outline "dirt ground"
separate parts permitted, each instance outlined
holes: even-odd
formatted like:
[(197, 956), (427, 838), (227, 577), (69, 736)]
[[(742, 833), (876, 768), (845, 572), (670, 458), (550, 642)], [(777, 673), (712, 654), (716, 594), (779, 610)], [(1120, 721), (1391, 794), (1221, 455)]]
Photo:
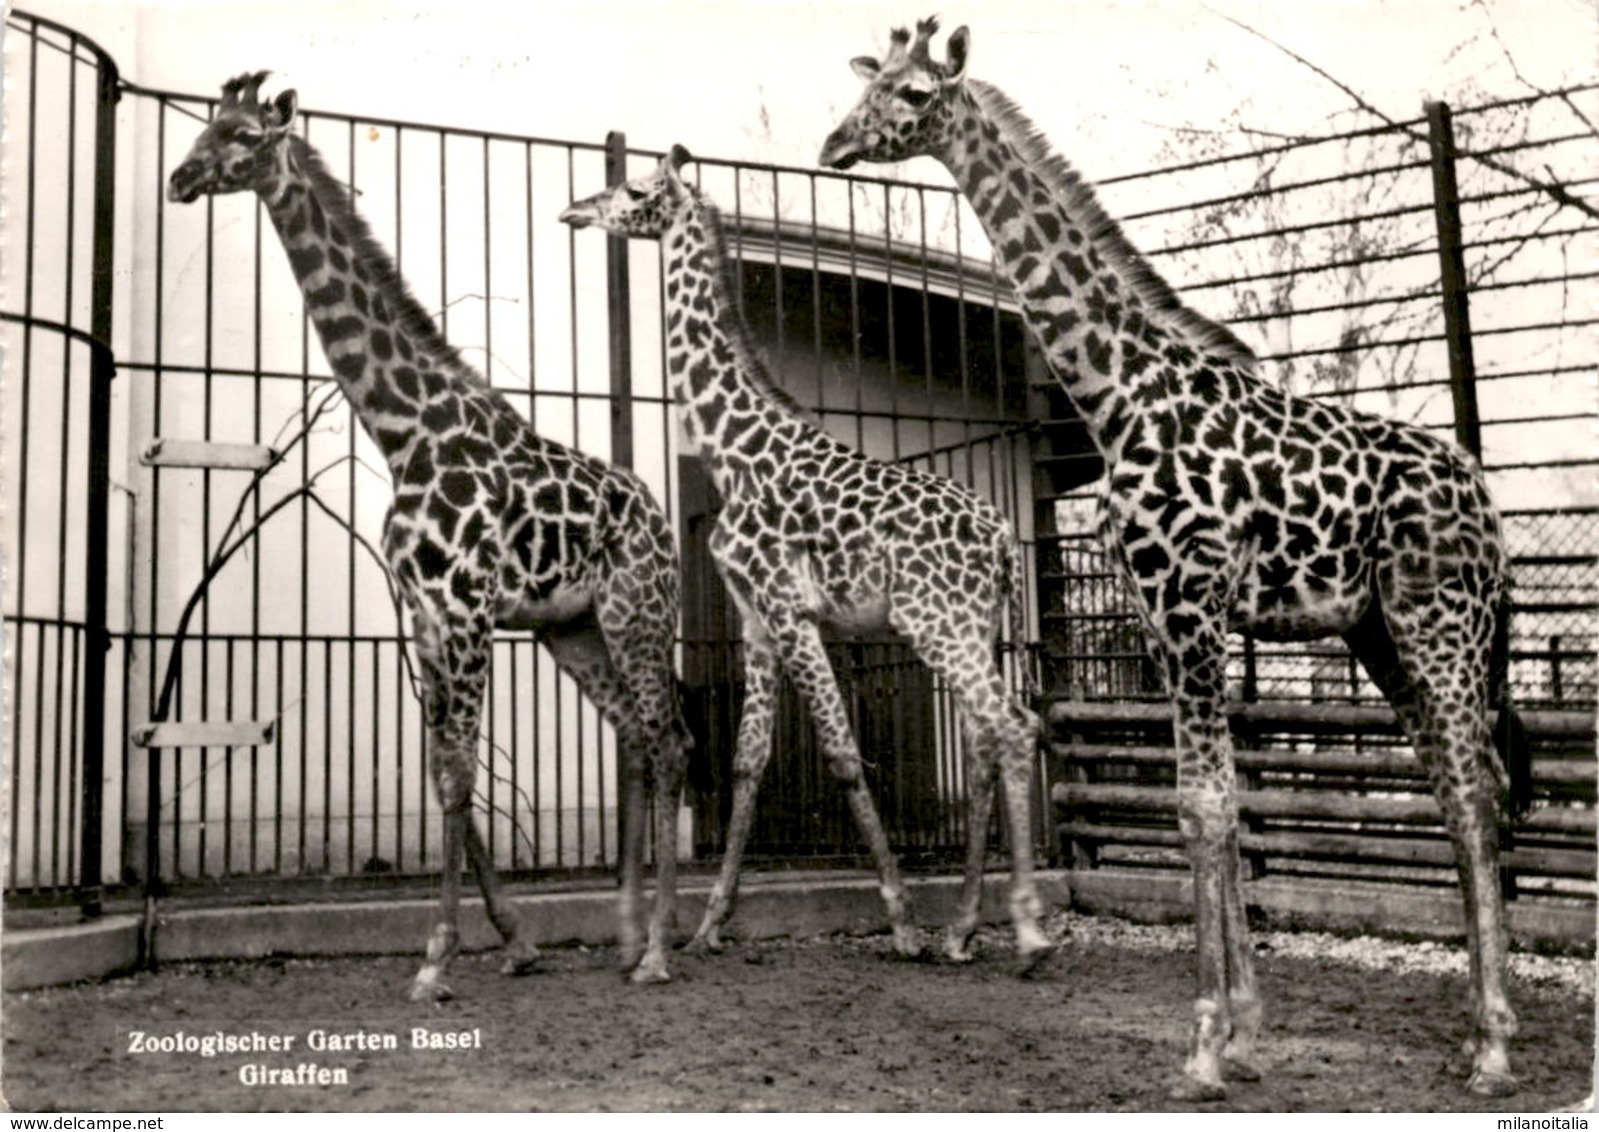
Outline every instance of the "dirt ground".
[[(176, 966), (96, 984), (4, 995), (4, 1093), (15, 1110), (996, 1110), (1166, 1110), (1165, 1086), (1181, 1059), (1192, 990), (1191, 936), (1070, 916), (1057, 924), (1062, 950), (1040, 974), (1015, 978), (1005, 936), (985, 933), (977, 962), (969, 966), (895, 961), (882, 938), (832, 938), (735, 945), (717, 958), (678, 956), (672, 984), (639, 989), (618, 977), (613, 951), (571, 948), (548, 951), (541, 971), (520, 980), (500, 977), (494, 953), (462, 957), (450, 975), (457, 999), (435, 1007), (413, 1007), (404, 997), (415, 959), (281, 960)], [(1465, 1031), (1466, 986), (1450, 949), (1261, 936), (1259, 970), (1268, 1013), (1264, 1081), (1234, 1084), (1226, 1101), (1199, 1107), (1220, 1110), (1548, 1110), (1574, 1104), (1592, 1089), (1595, 1032), (1591, 960), (1559, 960), (1512, 983), (1522, 1028), (1513, 1052), (1523, 1091), (1505, 1102), (1466, 1095), (1456, 1053)], [(278, 1053), (129, 1052), (133, 1032), (167, 1038), (218, 1032), (294, 1038), (292, 1050)], [(348, 1070), (348, 1084), (293, 1086), (241, 1083), (248, 1065), (290, 1070), (309, 1062)], [(399, 1050), (310, 1050), (317, 1030), (393, 1034)], [(412, 1050), (412, 1028), (478, 1033), (478, 1049)], [(1386, 950), (1376, 964), (1362, 957), (1372, 945)]]

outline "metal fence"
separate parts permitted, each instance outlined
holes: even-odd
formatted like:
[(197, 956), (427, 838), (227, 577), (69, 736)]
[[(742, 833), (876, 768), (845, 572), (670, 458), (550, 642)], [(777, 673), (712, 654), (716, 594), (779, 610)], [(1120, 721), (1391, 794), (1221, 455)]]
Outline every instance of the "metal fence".
[[(110, 59), (71, 30), (13, 11), (7, 41), (11, 123), (5, 254), (17, 280), (2, 324), (11, 371), (0, 401), (4, 467), (11, 823), (7, 899), (98, 897), (102, 887), (302, 876), (340, 878), (429, 872), (438, 820), (400, 626), (380, 564), (369, 554), (390, 490), (364, 435), (329, 391), (328, 370), (271, 227), (252, 198), (168, 205), (163, 184), (214, 106), (209, 99), (123, 83)], [(704, 159), (691, 168), (728, 218), (746, 317), (787, 389), (834, 433), (872, 455), (951, 475), (1003, 507), (1039, 555), (1031, 607), (1056, 684), (1131, 699), (1148, 692), (1136, 627), (1075, 526), (1082, 496), (1059, 483), (1093, 478), (1079, 427), (1045, 404), (1051, 395), (976, 226), (948, 188)], [(573, 234), (554, 221), (565, 203), (655, 161), (620, 141), (571, 142), (308, 111), (302, 125), (452, 342), (548, 436), (635, 466), (675, 519), (686, 565), (682, 665), (702, 758), (679, 826), (684, 854), (718, 847), (740, 690), (733, 614), (704, 553), (706, 522), (717, 504), (693, 462), (681, 459), (663, 375), (659, 254)], [(1218, 315), (1266, 328), (1269, 354), (1302, 389), (1445, 426), (1442, 336), (1420, 313), (1353, 325), (1362, 310), (1437, 310), (1436, 251), (1422, 234), (1380, 247), (1363, 225), (1428, 214), (1429, 204), (1365, 202), (1344, 220), (1327, 219), (1328, 186), (1387, 193), (1426, 177), (1413, 140), (1371, 132), (1108, 181), (1104, 196), (1166, 275)], [(1592, 701), (1595, 534), (1580, 491), (1551, 511), (1540, 467), (1573, 486), (1588, 467), (1593, 407), (1549, 403), (1591, 356), (1582, 315), (1476, 304), (1477, 338), (1517, 348), (1478, 350), (1482, 414), (1485, 450), (1501, 497), (1533, 482), (1510, 527), (1522, 569), (1517, 679), (1536, 698), (1565, 705)], [(607, 727), (525, 636), (496, 642), (479, 795), (496, 861), (522, 874), (610, 865), (614, 855), (614, 744)], [(877, 640), (832, 646), (887, 824), (903, 853), (937, 859), (964, 841), (961, 769), (951, 699), (897, 644)], [(789, 696), (751, 848), (811, 860), (855, 853), (854, 831)], [(1549, 263), (1592, 237), (1591, 225), (1543, 222), (1510, 194), (1463, 178), (1492, 223), (1531, 223), (1524, 236), (1471, 235), (1472, 250), (1499, 249), (1480, 295), (1548, 297), (1567, 285)], [(165, 748), (137, 743), (172, 672), (172, 719), (271, 726), (270, 743)], [(1286, 664), (1339, 670), (1339, 659), (1240, 652), (1240, 680), (1300, 696), (1320, 679)], [(193, 457), (226, 445), (288, 453), (266, 474)], [(1396, 153), (1328, 177), (1363, 137)], [(1220, 270), (1217, 254), (1248, 251), (1269, 265)], [(1533, 436), (1539, 461), (1514, 454)], [(1568, 140), (1539, 160), (1566, 161)]]
[[(1528, 706), (1590, 708), (1597, 697), (1594, 641), (1599, 632), (1599, 510), (1594, 489), (1596, 414), (1591, 377), (1599, 361), (1590, 294), (1599, 228), (1577, 197), (1593, 189), (1591, 120), (1599, 108), (1599, 87), (1585, 87), (1459, 109), (1437, 108), (1413, 120), (1222, 154), (1215, 134), (1177, 136), (1161, 169), (1101, 181), (1101, 196), (1138, 246), (1191, 303), (1233, 326), (1260, 353), (1266, 371), (1292, 391), (1445, 431), (1478, 450), (1505, 519), (1507, 543), (1516, 562), (1512, 681), (1519, 700)], [(1057, 526), (1039, 537), (1044, 650), (1054, 686), (1091, 698), (1161, 698), (1136, 619), (1092, 537), (1092, 485), (1099, 468), (1057, 400), (1056, 448), (1043, 456)], [(1285, 646), (1236, 641), (1231, 674), (1239, 698), (1380, 699), (1338, 642)], [(1462, 272), (1450, 280), (1441, 251), (1458, 239)], [(1470, 310), (1468, 324), (1452, 329), (1444, 313), (1451, 304)]]
[[(91, 184), (116, 219), (117, 292), (107, 294), (94, 339), (113, 348), (117, 374), (105, 587), (110, 614), (104, 774), (87, 774), (81, 613), (59, 596), (75, 590), (88, 518), (66, 507), (60, 532), (37, 518), (83, 496), (83, 411), (40, 346), (20, 357), (22, 400), (7, 399), (5, 433), (31, 439), (8, 456), (6, 543), (17, 555), (6, 606), (12, 696), (33, 697), (16, 726), (32, 759), (15, 761), (8, 897), (53, 896), (77, 885), (176, 886), (225, 878), (418, 874), (435, 868), (438, 819), (401, 628), (374, 546), (390, 489), (372, 447), (338, 398), (275, 234), (253, 197), (222, 197), (180, 207), (164, 200), (165, 180), (214, 109), (214, 100), (120, 82), (110, 60), (68, 29), (16, 12), (8, 18), (17, 137), (41, 141), (7, 199), (19, 231), (85, 230)], [(682, 661), (703, 761), (679, 826), (684, 853), (719, 845), (740, 689), (731, 612), (704, 554), (706, 520), (716, 505), (694, 463), (681, 459), (663, 369), (658, 250), (575, 235), (555, 220), (566, 203), (656, 159), (613, 140), (581, 143), (308, 111), (301, 125), (454, 345), (547, 436), (634, 466), (677, 522), (688, 571)], [(787, 389), (834, 433), (874, 456), (930, 468), (972, 486), (1031, 529), (1031, 441), (1017, 317), (999, 310), (993, 278), (966, 265), (951, 192), (705, 159), (693, 168), (728, 219), (746, 315)], [(498, 640), (485, 721), (479, 799), (495, 859), (513, 874), (610, 866), (615, 852), (615, 748), (610, 729), (524, 634)], [(890, 830), (905, 851), (938, 855), (962, 840), (962, 770), (949, 697), (896, 644), (867, 641), (834, 650)], [(788, 696), (752, 850), (823, 858), (857, 851), (842, 800), (811, 753), (808, 722)], [(43, 146), (76, 114), (95, 122), (123, 151), (101, 167), (70, 151), (66, 173)], [(73, 308), (87, 308), (86, 256), (35, 254), (25, 273), (66, 289)], [(105, 803), (103, 868), (76, 859), (81, 806), (99, 785)], [(233, 725), (177, 746), (148, 733), (161, 720)], [(43, 286), (29, 288), (19, 333), (39, 339)], [(240, 453), (283, 457), (264, 470)]]

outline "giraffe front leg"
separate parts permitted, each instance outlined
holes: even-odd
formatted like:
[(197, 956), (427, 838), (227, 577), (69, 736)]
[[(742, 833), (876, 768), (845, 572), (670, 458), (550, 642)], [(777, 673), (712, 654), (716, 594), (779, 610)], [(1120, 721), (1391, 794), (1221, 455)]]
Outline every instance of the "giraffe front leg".
[(734, 770), (734, 797), (720, 873), (709, 895), (703, 919), (686, 949), (699, 954), (719, 952), (724, 947), (720, 931), (732, 914), (736, 901), (741, 860), (754, 814), (754, 805), (762, 774), (771, 757), (778, 663), (771, 644), (749, 615), (744, 616), (746, 692), (742, 708)]
[(1242, 893), (1239, 836), (1236, 820), (1220, 859), (1224, 874), (1222, 886), (1231, 1032), (1223, 1053), (1225, 1074), (1233, 1080), (1258, 1081), (1263, 1075), (1258, 1062), (1258, 1046), (1263, 1020), (1263, 1007), (1259, 997), (1254, 965), (1254, 955), (1247, 919), (1247, 909)]
[[(409, 997), (414, 1001), (442, 1001), (453, 996), (443, 979), (459, 948), (459, 906), (463, 863), (471, 851), (480, 884), (486, 884), (484, 891), (501, 932), (514, 939), (514, 921), (501, 907), (488, 854), (471, 822), (479, 721), (492, 625), (483, 613), (453, 617), (439, 614), (413, 594), (415, 633), (428, 724), (430, 769), (443, 813), (443, 840), (440, 917), (429, 941), (426, 960), (413, 981)], [(450, 586), (451, 593), (471, 592), (469, 581)], [(447, 634), (441, 626), (455, 625)]]
[[(1238, 826), (1235, 767), (1224, 702), (1225, 635), (1218, 629), (1168, 648), (1168, 685), (1173, 691), (1179, 826), (1190, 858), (1193, 877), (1196, 940), (1197, 990), (1188, 1057), (1170, 1095), (1181, 1101), (1215, 1100), (1227, 1094), (1223, 1077), (1224, 1051), (1233, 1034), (1234, 972), (1240, 966), (1247, 980), (1237, 988), (1246, 1004), (1255, 1000), (1252, 963), (1242, 954), (1248, 946), (1237, 860)], [(1247, 1025), (1241, 1036), (1251, 1039)]]
[(1179, 827), (1187, 846), (1193, 875), (1197, 973), (1197, 993), (1188, 1054), (1179, 1079), (1171, 1086), (1170, 1097), (1182, 1101), (1219, 1100), (1227, 1094), (1222, 1072), (1224, 1047), (1231, 1035), (1230, 999), (1227, 986), (1226, 911), (1222, 890), (1225, 884), (1221, 857), (1226, 841), (1223, 797), (1202, 788), (1186, 787), (1179, 781)]
[(449, 966), (459, 951), (458, 917), (464, 844), (463, 820), (467, 815), (458, 810), (446, 810), (443, 821), (443, 852), (439, 917), (428, 942), (425, 961), (413, 981), (409, 996), (412, 1002), (440, 1002), (453, 998), (453, 992), (443, 980)]

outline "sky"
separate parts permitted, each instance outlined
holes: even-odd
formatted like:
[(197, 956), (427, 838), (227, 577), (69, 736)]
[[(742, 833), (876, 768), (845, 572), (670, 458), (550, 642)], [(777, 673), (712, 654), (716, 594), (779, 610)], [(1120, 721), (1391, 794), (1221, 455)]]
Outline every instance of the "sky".
[[(882, 50), (892, 26), (912, 23), (930, 7), (886, 0), (548, 0), (538, 3), (251, 0), (30, 0), (21, 8), (69, 24), (112, 52), (130, 82), (183, 93), (212, 94), (232, 73), (265, 68), (299, 90), (302, 107), (560, 138), (586, 138), (622, 128), (633, 146), (664, 150), (677, 141), (704, 155), (811, 166), (824, 135), (859, 93), (848, 59)], [(1458, 96), (1471, 81), (1488, 94), (1523, 93), (1489, 28), (1493, 27), (1527, 80), (1548, 88), (1595, 74), (1594, 6), (1590, 0), (1316, 0), (1291, 5), (1255, 0), (987, 0), (981, 5), (941, 10), (946, 30), (967, 22), (973, 34), (970, 74), (1002, 86), (1088, 176), (1133, 172), (1153, 164), (1170, 127), (1242, 122), (1254, 129), (1304, 134), (1351, 123), (1348, 99), (1337, 88), (1232, 21), (1249, 25), (1338, 77), (1391, 116), (1413, 117), (1427, 98)], [(925, 158), (901, 173), (938, 182), (943, 173)]]

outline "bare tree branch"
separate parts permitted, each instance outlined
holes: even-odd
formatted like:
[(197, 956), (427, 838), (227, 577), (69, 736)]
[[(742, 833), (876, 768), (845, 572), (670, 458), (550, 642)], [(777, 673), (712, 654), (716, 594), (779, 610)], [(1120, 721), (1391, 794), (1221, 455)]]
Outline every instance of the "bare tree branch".
[[(1231, 16), (1210, 9), (1213, 15), (1264, 41), (1339, 89), (1362, 110), (1424, 145), (1429, 144), (1429, 139), (1423, 134), (1403, 126), (1367, 100), (1354, 89), (1318, 65), (1257, 29)], [(1508, 163), (1487, 155), (1462, 154), (1473, 160), (1547, 195), (1562, 205), (1573, 208), (1599, 221), (1599, 208), (1572, 194), (1559, 184), (1534, 177)]]

